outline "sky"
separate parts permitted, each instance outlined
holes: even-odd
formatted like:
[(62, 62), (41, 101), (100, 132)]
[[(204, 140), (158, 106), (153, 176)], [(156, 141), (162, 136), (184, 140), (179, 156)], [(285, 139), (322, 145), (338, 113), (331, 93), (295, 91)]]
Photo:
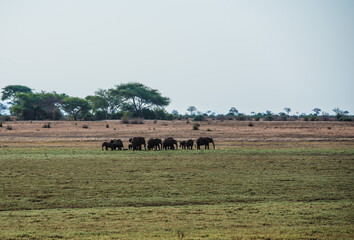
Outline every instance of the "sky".
[(96, 90), (111, 88), (121, 83), (140, 82), (154, 89), (158, 89), (163, 96), (171, 97), (171, 104), (166, 108), (169, 112), (174, 109), (183, 114), (187, 112), (187, 108), (192, 105), (202, 112), (227, 113), (232, 106), (242, 113), (263, 112), (269, 110), (275, 113), (283, 112), (285, 107), (291, 107), (291, 113), (311, 113), (313, 108), (318, 107), (332, 115), (335, 106), (354, 114), (354, 0), (180, 0), (176, 1), (156, 0), (68, 0), (52, 1), (42, 0), (20, 1), (0, 0), (0, 88), (10, 85), (25, 85), (35, 90), (62, 93), (78, 97), (93, 95)]

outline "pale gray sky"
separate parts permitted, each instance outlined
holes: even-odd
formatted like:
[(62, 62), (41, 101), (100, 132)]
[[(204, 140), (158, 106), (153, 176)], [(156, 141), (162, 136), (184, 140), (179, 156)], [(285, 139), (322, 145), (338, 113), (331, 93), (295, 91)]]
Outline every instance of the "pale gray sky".
[(22, 1), (0, 0), (0, 88), (13, 84), (25, 85), (36, 90), (53, 91), (81, 97), (91, 95), (99, 88), (107, 89), (123, 82), (137, 81), (156, 89), (173, 100), (167, 110), (175, 109), (184, 114), (188, 106), (193, 105), (202, 112), (210, 110), (219, 113), (226, 113), (233, 106), (243, 113), (272, 111), (277, 113), (290, 106), (292, 112), (309, 113), (315, 106), (332, 114), (334, 106), (354, 114), (354, 0), (178, 0), (174, 1), (158, 0), (125, 0), (59, 0), (55, 1), (41, 0)]

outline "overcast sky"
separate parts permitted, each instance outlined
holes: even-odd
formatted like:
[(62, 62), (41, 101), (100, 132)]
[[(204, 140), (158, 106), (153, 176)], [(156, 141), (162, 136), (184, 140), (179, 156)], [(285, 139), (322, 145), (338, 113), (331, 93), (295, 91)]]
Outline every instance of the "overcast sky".
[(107, 89), (124, 82), (136, 81), (158, 90), (164, 95), (171, 98), (171, 103), (167, 110), (175, 109), (184, 114), (188, 106), (193, 105), (203, 113), (209, 110), (219, 113), (227, 113), (232, 106), (244, 113), (270, 111), (277, 113), (290, 106), (292, 113), (310, 113), (316, 106), (331, 114), (334, 107), (354, 113), (354, 0), (174, 0), (125, 0), (59, 0), (55, 1), (41, 0), (22, 1), (16, 0), (0, 0), (0, 88), (14, 84), (26, 85), (36, 91), (54, 91), (80, 97), (91, 95), (100, 88)]

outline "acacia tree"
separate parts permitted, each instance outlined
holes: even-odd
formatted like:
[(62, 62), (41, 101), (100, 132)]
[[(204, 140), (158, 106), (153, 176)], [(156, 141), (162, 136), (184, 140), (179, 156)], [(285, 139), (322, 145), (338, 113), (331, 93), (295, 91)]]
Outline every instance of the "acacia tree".
[(82, 114), (86, 112), (90, 109), (90, 106), (88, 101), (84, 99), (76, 97), (67, 97), (63, 99), (62, 104), (61, 104), (64, 111), (73, 116), (73, 117), (76, 122), (77, 118), (78, 120), (79, 114)]
[(152, 110), (154, 108), (162, 108), (166, 106), (170, 103), (170, 99), (167, 97), (163, 97), (159, 91), (155, 89), (150, 88), (140, 83), (128, 83), (124, 84), (117, 85), (114, 89), (109, 90), (111, 95), (119, 97), (123, 100), (122, 104), (122, 108), (131, 111), (137, 115), (141, 115), (142, 111), (146, 109)]
[(4, 101), (8, 100), (9, 101), (8, 103), (12, 105), (15, 103), (16, 99), (16, 94), (19, 93), (32, 93), (32, 89), (29, 88), (29, 87), (21, 85), (9, 85), (2, 89), (2, 95), (1, 100)]
[(312, 111), (314, 112), (316, 116), (321, 112), (321, 109), (319, 108), (314, 108)]
[(191, 116), (195, 114), (193, 113), (198, 110), (197, 109), (195, 106), (189, 106), (187, 109), (187, 111), (189, 111)]
[(286, 116), (287, 114), (288, 116), (291, 111), (291, 108), (287, 107), (285, 107), (284, 110), (286, 112)]
[(239, 113), (239, 111), (234, 107), (233, 107), (229, 110), (229, 114), (232, 115), (238, 115)]

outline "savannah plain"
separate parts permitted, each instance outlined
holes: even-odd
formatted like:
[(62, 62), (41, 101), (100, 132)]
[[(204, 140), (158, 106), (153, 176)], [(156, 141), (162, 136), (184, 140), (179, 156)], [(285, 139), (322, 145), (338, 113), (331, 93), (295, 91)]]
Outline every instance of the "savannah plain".
[[(140, 125), (123, 124), (119, 121), (86, 122), (52, 121), (49, 128), (42, 128), (48, 121), (24, 121), (4, 122), (0, 130), (0, 239), (304, 239), (353, 239), (354, 233), (353, 181), (354, 177), (354, 122), (280, 122), (212, 121), (201, 122), (198, 130), (193, 130), (194, 121), (179, 121), (146, 121)], [(179, 141), (206, 136), (214, 138), (216, 149), (160, 151), (102, 151), (101, 146), (103, 141), (120, 138), (127, 149), (128, 139), (135, 136), (160, 138), (173, 137)]]

